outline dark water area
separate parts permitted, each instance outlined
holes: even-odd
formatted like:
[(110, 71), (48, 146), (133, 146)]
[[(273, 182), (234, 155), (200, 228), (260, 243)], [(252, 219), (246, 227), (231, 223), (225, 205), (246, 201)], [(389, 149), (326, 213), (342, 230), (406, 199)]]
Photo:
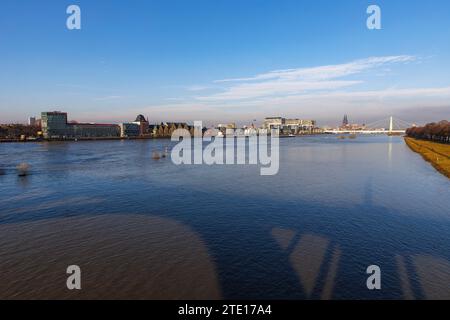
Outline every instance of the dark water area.
[[(168, 157), (153, 161), (152, 153), (174, 145), (166, 140), (0, 144), (0, 166), (5, 172), (0, 178), (0, 299), (126, 298), (149, 299), (444, 299), (450, 299), (450, 181), (408, 148), (401, 137), (371, 136), (342, 141), (333, 136), (314, 136), (280, 140), (280, 170), (276, 176), (260, 176), (260, 166), (219, 165), (175, 166)], [(66, 267), (78, 264), (82, 271), (82, 291), (69, 291), (66, 287)], [(366, 268), (371, 265), (381, 266), (382, 290), (368, 291)], [(31, 165), (29, 177), (18, 177), (15, 166), (25, 161)]]

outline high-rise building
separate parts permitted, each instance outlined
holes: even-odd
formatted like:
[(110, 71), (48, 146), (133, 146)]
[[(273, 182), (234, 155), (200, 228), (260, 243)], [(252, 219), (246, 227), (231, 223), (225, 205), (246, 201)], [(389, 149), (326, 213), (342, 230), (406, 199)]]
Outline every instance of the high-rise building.
[(28, 121), (28, 125), (31, 126), (35, 126), (36, 124), (36, 118), (34, 117), (29, 117)]

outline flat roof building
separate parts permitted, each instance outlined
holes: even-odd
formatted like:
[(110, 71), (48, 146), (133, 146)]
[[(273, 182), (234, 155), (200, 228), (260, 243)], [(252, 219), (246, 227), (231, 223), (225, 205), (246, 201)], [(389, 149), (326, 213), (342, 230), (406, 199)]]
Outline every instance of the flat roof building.
[(115, 124), (78, 123), (68, 123), (67, 118), (67, 113), (58, 111), (54, 111), (52, 112), (42, 112), (41, 123), (43, 136), (47, 139), (62, 139), (85, 138), (97, 138), (120, 137), (120, 127)]

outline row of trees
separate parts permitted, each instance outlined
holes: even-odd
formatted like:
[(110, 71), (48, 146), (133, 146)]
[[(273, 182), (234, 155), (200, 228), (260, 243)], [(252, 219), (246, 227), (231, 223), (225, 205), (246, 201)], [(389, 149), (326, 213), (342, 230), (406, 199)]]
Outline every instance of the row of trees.
[(36, 126), (31, 126), (20, 124), (10, 124), (6, 125), (0, 125), (0, 138), (3, 139), (19, 139), (22, 135), (26, 137), (37, 137), (38, 131), (40, 131), (40, 127)]
[(415, 138), (436, 141), (446, 143), (450, 143), (450, 122), (446, 121), (442, 121), (438, 123), (430, 123), (423, 127), (417, 127), (409, 128), (406, 132), (407, 136)]

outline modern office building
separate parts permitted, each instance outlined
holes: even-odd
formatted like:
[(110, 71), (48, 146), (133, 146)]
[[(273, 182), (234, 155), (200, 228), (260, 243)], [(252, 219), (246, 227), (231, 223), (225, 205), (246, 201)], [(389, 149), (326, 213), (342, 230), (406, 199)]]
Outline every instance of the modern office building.
[(280, 117), (269, 117), (271, 118), (266, 118), (263, 124), (263, 128), (269, 130), (279, 130), (280, 133), (287, 134), (300, 134), (304, 132), (312, 132), (316, 125), (316, 120), (294, 119), (288, 119)]
[(69, 132), (73, 131), (73, 135), (68, 138), (115, 138), (120, 136), (120, 127), (116, 124), (111, 124), (83, 123), (79, 124), (78, 122), (74, 124), (68, 124)]
[(41, 117), (41, 121), (42, 131), (44, 138), (48, 139), (53, 138), (59, 138), (67, 136), (68, 132), (67, 123), (67, 113), (55, 111), (56, 112), (42, 112)]
[(133, 122), (131, 123), (123, 123), (119, 124), (120, 130), (120, 136), (124, 138), (131, 137), (139, 137), (141, 134), (141, 127), (140, 123)]
[(67, 113), (56, 111), (51, 112), (42, 112), (41, 123), (43, 136), (47, 139), (63, 139), (86, 138), (99, 138), (120, 137), (120, 126), (113, 124), (80, 123), (68, 123), (67, 118)]
[(304, 131), (310, 131), (314, 128), (316, 124), (315, 120), (295, 119), (285, 119), (284, 128), (285, 129), (292, 131), (292, 133), (298, 133)]
[(266, 129), (272, 130), (273, 129), (277, 130), (281, 130), (285, 122), (285, 119), (281, 117), (268, 117), (270, 118), (265, 118), (265, 120), (263, 124), (263, 128)]

